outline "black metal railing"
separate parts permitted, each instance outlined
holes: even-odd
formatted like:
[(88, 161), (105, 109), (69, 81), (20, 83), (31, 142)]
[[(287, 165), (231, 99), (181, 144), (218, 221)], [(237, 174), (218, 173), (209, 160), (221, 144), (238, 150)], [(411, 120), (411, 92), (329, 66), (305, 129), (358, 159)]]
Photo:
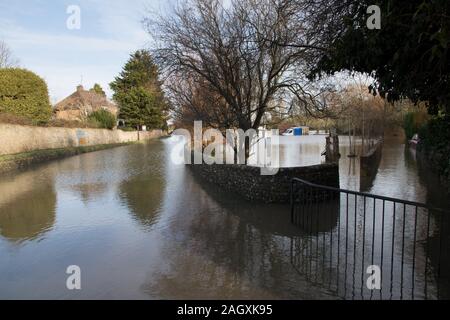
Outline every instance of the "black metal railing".
[[(295, 178), (291, 186), (291, 222), (300, 227), (303, 235), (292, 239), (290, 251), (292, 264), (295, 269), (310, 281), (331, 291), (338, 296), (351, 299), (448, 299), (450, 295), (449, 277), (450, 273), (450, 244), (449, 211), (431, 207), (421, 203), (319, 185)], [(367, 283), (371, 274), (370, 266), (376, 266), (381, 276), (380, 289), (369, 289)]]

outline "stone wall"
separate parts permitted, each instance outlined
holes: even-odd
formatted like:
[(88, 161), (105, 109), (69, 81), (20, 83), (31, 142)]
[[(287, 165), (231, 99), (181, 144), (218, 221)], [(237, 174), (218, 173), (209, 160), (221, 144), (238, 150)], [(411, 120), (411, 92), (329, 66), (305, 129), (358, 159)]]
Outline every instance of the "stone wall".
[(155, 130), (143, 132), (128, 132), (120, 130), (92, 129), (65, 128), (55, 127), (43, 127), (5, 124), (0, 124), (0, 155), (14, 154), (38, 150), (49, 149), (67, 148), (111, 144), (117, 144), (137, 141), (139, 133), (139, 140), (146, 140), (163, 136), (162, 130)]
[(201, 164), (196, 164), (188, 165), (197, 176), (224, 189), (224, 191), (233, 192), (249, 200), (259, 201), (267, 203), (288, 203), (290, 200), (290, 193), (291, 179), (295, 177), (303, 179), (317, 184), (335, 187), (339, 187), (339, 171), (338, 164), (334, 163), (327, 163), (318, 165), (303, 167), (280, 168), (278, 174), (271, 176), (264, 176), (260, 174), (260, 168), (250, 166), (229, 164), (219, 165), (215, 164), (211, 165)]

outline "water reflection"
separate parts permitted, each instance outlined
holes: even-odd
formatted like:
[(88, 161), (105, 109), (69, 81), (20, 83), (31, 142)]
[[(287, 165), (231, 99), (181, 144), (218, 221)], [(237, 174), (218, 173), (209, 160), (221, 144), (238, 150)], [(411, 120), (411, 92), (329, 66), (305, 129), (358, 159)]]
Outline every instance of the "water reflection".
[(19, 173), (17, 176), (6, 176), (0, 182), (0, 235), (13, 242), (19, 242), (36, 239), (41, 237), (53, 227), (55, 220), (56, 195), (52, 181), (52, 172), (47, 170), (44, 183), (39, 174), (32, 172)]
[(441, 184), (438, 176), (431, 169), (428, 165), (425, 159), (418, 157), (416, 159), (416, 154), (415, 150), (405, 147), (405, 158), (412, 171), (417, 172), (420, 183), (427, 188), (426, 196), (423, 201), (430, 205), (430, 206), (444, 208), (450, 208), (450, 199), (449, 194), (445, 192), (445, 188)]
[[(246, 201), (236, 195), (200, 181), (185, 167), (174, 165), (169, 157), (175, 141), (167, 139), (144, 145), (135, 145), (87, 154), (53, 162), (2, 178), (0, 188), (0, 298), (131, 298), (143, 299), (152, 298), (255, 298), (322, 299), (351, 298), (361, 296), (361, 271), (372, 258), (372, 235), (375, 235), (374, 259), (381, 259), (381, 219), (375, 219), (375, 233), (370, 223), (374, 217), (367, 211), (368, 230), (363, 237), (363, 199), (358, 199), (356, 215), (348, 216), (349, 231), (346, 236), (346, 215), (342, 213), (347, 199), (337, 198), (327, 203), (328, 207), (308, 221), (313, 228), (305, 231), (291, 223), (289, 205), (262, 205)], [(419, 176), (413, 160), (405, 150), (404, 144), (388, 141), (384, 147), (378, 170), (371, 183), (370, 192), (414, 200), (439, 202), (428, 183), (428, 175)], [(322, 161), (322, 157), (315, 152), (324, 148), (324, 136), (303, 139), (307, 146), (284, 143), (282, 158), (292, 163)], [(340, 187), (358, 190), (361, 186), (359, 160), (346, 157), (347, 141), (341, 136)], [(85, 285), (80, 292), (68, 292), (65, 288), (65, 268), (71, 264), (79, 264), (84, 272)], [(408, 231), (413, 220), (408, 214), (405, 220), (402, 214), (385, 216), (385, 242), (389, 242), (394, 225), (401, 230), (404, 222)], [(432, 279), (436, 266), (428, 262), (430, 284), (428, 298), (437, 297), (436, 290), (444, 292), (445, 287), (436, 288)], [(423, 244), (417, 243), (417, 270), (423, 270), (427, 250)], [(406, 246), (404, 278), (411, 278), (411, 248)], [(394, 241), (394, 259), (401, 259), (402, 241)], [(396, 280), (393, 284), (394, 297), (398, 297), (402, 283)], [(432, 237), (438, 236), (437, 219), (432, 217)], [(440, 251), (428, 250), (431, 260), (438, 256)], [(426, 279), (418, 277), (419, 286), (422, 290)], [(437, 238), (432, 242), (435, 249), (443, 240)], [(393, 274), (397, 280), (401, 270), (395, 269)], [(388, 249), (383, 259), (390, 259)], [(404, 281), (405, 289), (413, 283)], [(363, 298), (370, 298), (364, 291)], [(417, 235), (422, 240), (423, 232)], [(405, 239), (411, 240), (411, 233)]]
[[(176, 201), (183, 204), (183, 213), (173, 213), (175, 216), (171, 218), (166, 233), (173, 235), (177, 241), (162, 242), (160, 262), (165, 268), (155, 268), (147, 276), (147, 282), (142, 289), (152, 297), (173, 298), (260, 298), (329, 298), (328, 291), (314, 288), (293, 270), (289, 262), (289, 251), (290, 239), (302, 236), (302, 232), (289, 222), (289, 207), (282, 205), (260, 205), (253, 203), (239, 201), (235, 195), (227, 193), (210, 184), (196, 178), (191, 172), (180, 173), (185, 175), (185, 187), (190, 191), (180, 193)], [(182, 220), (175, 217), (180, 214), (184, 216)]]
[(166, 183), (163, 168), (160, 164), (166, 161), (162, 144), (155, 144), (153, 148), (149, 148), (144, 145), (135, 146), (142, 149), (138, 157), (131, 156), (127, 159), (128, 169), (131, 173), (126, 180), (122, 181), (119, 186), (118, 195), (122, 202), (127, 206), (130, 211), (139, 222), (145, 226), (150, 226), (156, 221), (162, 202)]
[(81, 200), (86, 204), (91, 200), (102, 196), (107, 192), (108, 188), (107, 184), (103, 182), (98, 182), (100, 183), (84, 183), (76, 184), (72, 186), (72, 190), (78, 193), (80, 197)]
[(325, 162), (325, 156), (321, 155), (325, 148), (326, 141), (325, 140), (325, 135), (312, 135), (310, 136), (284, 136), (279, 138), (280, 144), (279, 152), (280, 156), (280, 166), (283, 167), (308, 166), (318, 164)]
[(243, 202), (236, 199), (236, 195), (231, 192), (226, 191), (214, 185), (203, 180), (191, 172), (187, 173), (194, 179), (196, 189), (200, 189), (204, 199), (209, 198), (215, 202), (218, 206), (228, 214), (236, 217), (245, 225), (251, 225), (266, 233), (284, 236), (293, 236), (299, 234), (298, 228), (292, 225), (289, 219), (290, 206), (283, 204), (260, 204), (256, 202), (247, 201)]
[(153, 179), (149, 181), (144, 180), (140, 180), (140, 177), (123, 182), (120, 187), (119, 196), (139, 222), (146, 226), (152, 225), (157, 217), (157, 213), (160, 206), (160, 202), (162, 193), (161, 184), (161, 180)]
[(294, 188), (296, 206), (291, 214), (291, 223), (299, 227), (307, 236), (316, 236), (320, 233), (332, 232), (336, 227), (339, 220), (341, 206), (339, 197), (332, 193), (312, 190), (305, 188), (298, 190)]
[(371, 158), (360, 158), (360, 186), (359, 190), (363, 192), (369, 191), (373, 187), (374, 181), (376, 177), (380, 163), (382, 155), (382, 148), (380, 147), (374, 154)]

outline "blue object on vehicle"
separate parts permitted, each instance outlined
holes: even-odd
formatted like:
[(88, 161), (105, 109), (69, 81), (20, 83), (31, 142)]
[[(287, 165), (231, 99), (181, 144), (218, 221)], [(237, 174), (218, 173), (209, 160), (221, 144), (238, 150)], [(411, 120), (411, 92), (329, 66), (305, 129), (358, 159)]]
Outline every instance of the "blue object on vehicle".
[(302, 134), (302, 128), (298, 127), (297, 127), (295, 128), (294, 129), (294, 136), (301, 136)]

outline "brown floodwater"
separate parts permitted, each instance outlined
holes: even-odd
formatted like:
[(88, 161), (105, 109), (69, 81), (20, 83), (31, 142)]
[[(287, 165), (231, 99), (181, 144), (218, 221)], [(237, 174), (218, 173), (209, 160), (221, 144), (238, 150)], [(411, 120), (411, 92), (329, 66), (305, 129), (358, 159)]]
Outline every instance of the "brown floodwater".
[[(177, 139), (169, 138), (145, 144), (133, 145), (90, 153), (51, 162), (2, 176), (0, 182), (0, 299), (194, 299), (198, 298), (239, 299), (322, 299), (355, 298), (354, 294), (340, 291), (324, 285), (298, 268), (297, 260), (308, 261), (308, 256), (293, 256), (292, 246), (311, 237), (290, 222), (290, 210), (288, 205), (266, 205), (246, 202), (235, 195), (198, 180), (186, 166), (173, 164), (170, 155)], [(362, 176), (360, 172), (358, 158), (348, 158), (348, 139), (341, 136), (340, 187), (421, 202), (448, 208), (447, 196), (441, 190), (430, 172), (418, 165), (413, 151), (406, 148), (401, 139), (394, 137), (386, 140), (378, 166), (371, 174)], [(281, 166), (318, 164), (324, 161), (320, 153), (324, 150), (325, 142), (324, 136), (282, 137)], [(66, 267), (77, 264), (81, 269), (81, 290), (67, 290), (66, 285)], [(328, 232), (336, 232), (336, 226), (330, 225)]]

